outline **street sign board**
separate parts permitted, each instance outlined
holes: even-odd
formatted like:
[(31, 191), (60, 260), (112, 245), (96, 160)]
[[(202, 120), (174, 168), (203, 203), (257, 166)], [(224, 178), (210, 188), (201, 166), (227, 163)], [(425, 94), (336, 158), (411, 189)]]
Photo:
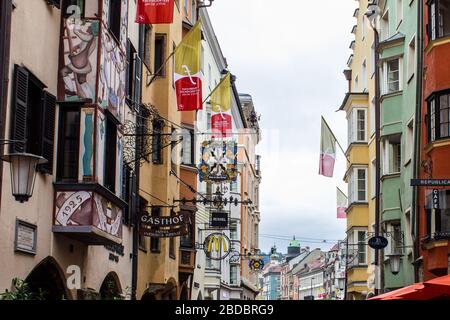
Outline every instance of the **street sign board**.
[(438, 189), (434, 189), (433, 192), (432, 197), (433, 195), (433, 209), (440, 209), (440, 204), (439, 191)]
[(436, 186), (440, 187), (439, 186), (445, 187), (446, 186), (450, 186), (450, 178), (448, 179), (411, 179), (411, 186)]
[(379, 250), (383, 249), (387, 247), (389, 242), (388, 241), (385, 237), (381, 236), (375, 236), (370, 239), (369, 238), (368, 244), (372, 249)]
[(224, 211), (212, 211), (210, 217), (210, 227), (213, 228), (228, 228), (228, 223), (229, 221), (228, 216), (228, 212)]

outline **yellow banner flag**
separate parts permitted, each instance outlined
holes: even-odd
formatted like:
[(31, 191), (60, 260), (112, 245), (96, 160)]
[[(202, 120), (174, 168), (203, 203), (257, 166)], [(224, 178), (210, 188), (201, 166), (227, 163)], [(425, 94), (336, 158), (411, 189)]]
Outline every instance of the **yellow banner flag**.
[(221, 113), (229, 111), (231, 108), (231, 75), (229, 71), (228, 73), (222, 80), (214, 90), (211, 94), (211, 107), (214, 112)]
[(175, 50), (175, 69), (174, 73), (177, 96), (178, 111), (189, 111), (202, 109), (202, 82), (200, 68), (201, 70), (201, 41), (202, 37), (201, 24), (200, 19), (185, 37)]

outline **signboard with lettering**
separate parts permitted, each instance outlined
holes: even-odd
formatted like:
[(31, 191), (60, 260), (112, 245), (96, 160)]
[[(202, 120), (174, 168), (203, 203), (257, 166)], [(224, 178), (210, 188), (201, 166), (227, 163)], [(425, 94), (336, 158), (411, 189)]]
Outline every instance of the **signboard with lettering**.
[(36, 247), (37, 233), (36, 235), (37, 226), (20, 220), (16, 220), (15, 248), (15, 251), (20, 251), (25, 253), (36, 254)]
[(210, 215), (210, 227), (213, 228), (228, 228), (229, 217), (228, 216), (228, 212), (224, 211), (212, 211)]
[(434, 189), (432, 193), (433, 205), (433, 209), (440, 209), (440, 204), (439, 191), (438, 189)]
[(387, 247), (389, 242), (388, 241), (385, 237), (380, 236), (376, 236), (369, 239), (368, 244), (372, 249), (379, 250), (383, 249)]
[(411, 186), (450, 186), (450, 179), (412, 179), (411, 182)]
[(184, 212), (176, 215), (168, 216), (154, 217), (150, 215), (146, 212), (141, 214), (140, 223), (140, 233), (142, 236), (156, 238), (168, 238), (184, 236), (188, 234), (188, 228), (185, 226), (192, 223), (191, 216), (190, 212)]

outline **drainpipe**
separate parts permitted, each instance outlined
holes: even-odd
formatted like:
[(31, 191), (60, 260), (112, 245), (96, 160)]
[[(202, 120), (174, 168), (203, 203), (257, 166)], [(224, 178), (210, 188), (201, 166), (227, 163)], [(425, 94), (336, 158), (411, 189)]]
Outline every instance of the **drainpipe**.
[[(0, 106), (0, 140), (5, 139), (5, 135), (7, 103), (7, 96), (9, 79), (9, 67), (11, 23), (12, 4), (11, 0), (0, 1), (0, 30), (2, 30), (2, 35), (0, 35)], [(0, 161), (0, 195), (2, 190), (3, 161)], [(0, 154), (3, 154), (3, 150), (0, 150)], [(1, 198), (0, 203), (1, 205)]]
[[(379, 42), (379, 34), (376, 25), (373, 29), (375, 38), (375, 118), (376, 136), (375, 140), (376, 146), (376, 173), (375, 177), (376, 183), (375, 212), (375, 235), (380, 236), (380, 226), (381, 214), (380, 209), (381, 181), (381, 129), (380, 130), (381, 122), (381, 114), (380, 91), (380, 73)], [(382, 274), (382, 260), (380, 263), (380, 250), (376, 249), (375, 252), (375, 270), (379, 271), (380, 285), (379, 289), (376, 282), (375, 286), (375, 295), (379, 295), (382, 288), (381, 282)]]
[[(417, 45), (417, 54), (416, 103), (414, 142), (413, 174), (413, 178), (419, 178), (421, 153), (422, 125), (422, 110), (423, 88), (423, 61), (424, 57), (423, 50), (423, 40), (424, 25), (423, 21), (424, 15), (423, 9), (424, 5), (423, 0), (419, 0), (417, 4), (418, 8)], [(416, 262), (420, 255), (419, 249), (420, 249), (419, 227), (420, 217), (420, 213), (417, 202), (418, 198), (418, 186), (413, 186), (413, 193), (411, 219), (414, 224), (412, 231), (412, 239), (414, 243), (413, 258), (414, 272), (415, 282), (419, 282), (418, 271), (418, 267)]]

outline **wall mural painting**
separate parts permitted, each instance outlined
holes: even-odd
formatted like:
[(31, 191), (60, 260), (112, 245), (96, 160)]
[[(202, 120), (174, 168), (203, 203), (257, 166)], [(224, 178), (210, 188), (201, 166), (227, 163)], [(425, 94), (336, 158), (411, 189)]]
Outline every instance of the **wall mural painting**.
[(97, 41), (99, 33), (100, 25), (98, 21), (83, 20), (82, 22), (71, 19), (65, 19), (64, 24), (63, 42), (64, 50), (64, 64), (60, 71), (60, 78), (62, 79), (64, 87), (64, 100), (69, 101), (76, 101), (88, 99), (94, 102), (96, 95), (97, 56)]
[(56, 199), (56, 208), (55, 225), (64, 226), (87, 226), (91, 225), (105, 232), (118, 238), (122, 238), (122, 211), (117, 207), (98, 194), (84, 191), (80, 191), (78, 192), (58, 192)]
[(98, 101), (102, 108), (107, 109), (122, 122), (123, 113), (123, 109), (125, 105), (125, 80), (127, 61), (126, 63), (126, 58), (118, 46), (116, 42), (105, 28), (103, 28), (102, 35), (102, 51), (100, 69), (100, 75), (99, 94)]
[(98, 94), (99, 104), (105, 109), (111, 111), (122, 123), (124, 114), (126, 89), (125, 84), (127, 61), (125, 54), (126, 48), (128, 21), (127, 7), (128, 8), (127, 0), (122, 0), (122, 6), (120, 34), (119, 44), (113, 37), (108, 30), (107, 26), (109, 15), (108, 9), (110, 0), (104, 0), (104, 9), (102, 15), (105, 26), (102, 28), (101, 41), (102, 52), (101, 53), (100, 76), (99, 90)]
[(87, 109), (83, 109), (81, 119), (81, 138), (81, 148), (80, 171), (82, 175), (81, 180), (91, 180), (93, 177), (93, 171), (94, 161), (93, 157), (94, 151), (94, 122), (95, 110), (91, 108)]

